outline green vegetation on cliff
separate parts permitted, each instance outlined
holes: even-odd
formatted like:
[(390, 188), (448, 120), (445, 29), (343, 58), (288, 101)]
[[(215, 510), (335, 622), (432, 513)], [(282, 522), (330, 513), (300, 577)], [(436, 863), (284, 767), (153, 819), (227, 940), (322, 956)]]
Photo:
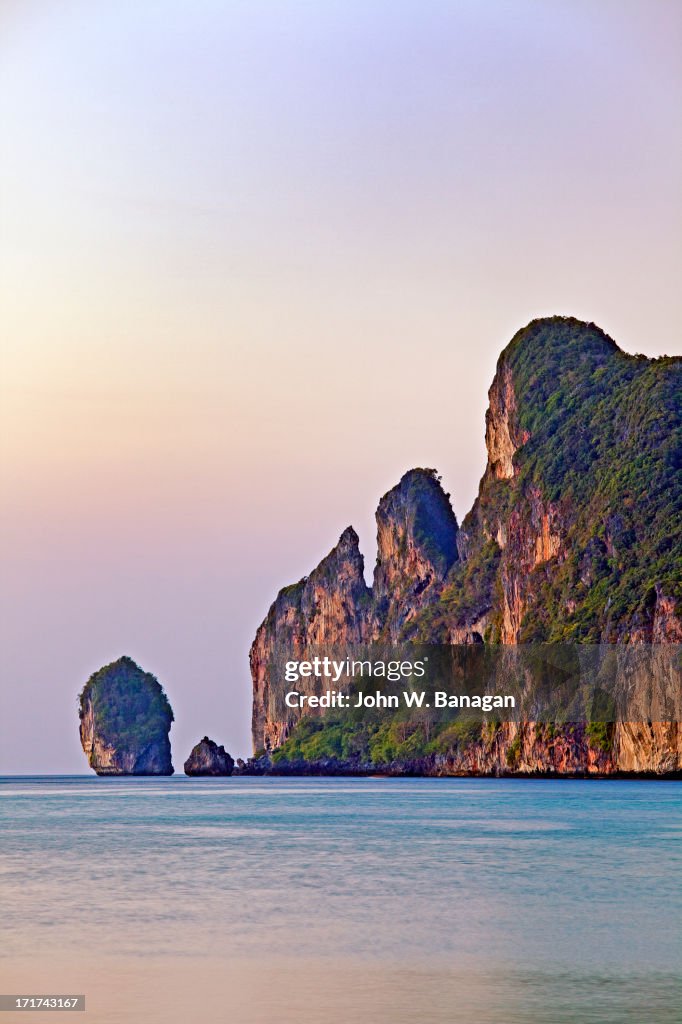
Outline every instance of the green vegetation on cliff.
[[(527, 438), (515, 454), (513, 479), (484, 477), (476, 503), (461, 526), (469, 541), (466, 558), (453, 566), (439, 602), (422, 613), (410, 634), (431, 643), (443, 639), (449, 628), (471, 622), (489, 611), (488, 640), (499, 640), (503, 610), (501, 565), (524, 553), (513, 548), (523, 528), (538, 530), (536, 506), (552, 511), (558, 525), (560, 548), (556, 555), (528, 568), (523, 584), (525, 611), (518, 640), (525, 642), (598, 642), (627, 639), (632, 630), (650, 627), (657, 590), (675, 601), (678, 615), (682, 604), (682, 488), (682, 359), (669, 357), (652, 360), (623, 353), (598, 327), (569, 318), (556, 317), (535, 321), (518, 333), (499, 359), (498, 372), (509, 371), (515, 395), (518, 433)], [(500, 524), (504, 528), (506, 552), (496, 539)]]
[(377, 769), (397, 761), (413, 761), (434, 755), (452, 755), (473, 741), (481, 738), (482, 728), (480, 720), (461, 718), (453, 722), (441, 715), (439, 719), (425, 712), (420, 716), (402, 710), (394, 712), (365, 713), (359, 717), (350, 713), (329, 714), (322, 718), (305, 717), (299, 722), (291, 736), (273, 755), (273, 762), (297, 761), (316, 762), (334, 759), (375, 765)]
[(118, 750), (139, 751), (150, 744), (166, 739), (174, 716), (166, 695), (156, 677), (140, 668), (131, 658), (124, 656), (93, 674), (85, 685), (79, 697), (79, 707), (81, 718), (86, 714), (89, 705), (92, 709), (96, 734), (108, 745)]
[[(515, 493), (536, 485), (547, 502), (558, 504), (570, 526), (566, 556), (547, 577), (541, 601), (528, 612), (523, 639), (597, 641), (603, 633), (614, 635), (624, 624), (644, 620), (656, 586), (679, 603), (682, 598), (682, 495), (679, 482), (682, 469), (682, 360), (675, 358), (650, 359), (625, 354), (599, 329), (572, 319), (554, 318), (532, 324), (510, 344), (507, 355), (515, 383), (521, 428), (530, 431), (530, 440), (517, 455), (519, 473)], [(568, 600), (576, 607), (565, 615)]]

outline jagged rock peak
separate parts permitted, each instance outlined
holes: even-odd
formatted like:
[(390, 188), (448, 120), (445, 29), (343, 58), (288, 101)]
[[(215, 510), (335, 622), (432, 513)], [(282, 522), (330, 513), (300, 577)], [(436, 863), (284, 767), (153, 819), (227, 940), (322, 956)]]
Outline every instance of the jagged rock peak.
[(354, 643), (364, 639), (366, 607), (370, 599), (370, 592), (364, 577), (364, 559), (359, 549), (358, 537), (353, 527), (348, 527), (342, 534), (338, 543), (313, 571), (305, 581), (301, 594), (300, 610), (305, 622), (304, 629), (309, 642), (320, 643), (338, 642), (346, 633)]
[(358, 535), (351, 526), (342, 533), (337, 544), (310, 574), (291, 586), (282, 588), (257, 631), (249, 656), (254, 688), (252, 723), (255, 749), (276, 747), (286, 734), (287, 722), (273, 721), (269, 713), (270, 687), (270, 667), (275, 653), (280, 650), (297, 651), (302, 658), (307, 649), (321, 644), (332, 645), (362, 642), (367, 639), (371, 593), (364, 579), (364, 560), (359, 548)]
[(396, 640), (406, 625), (424, 604), (433, 598), (442, 586), (448, 571), (457, 559), (457, 541), (458, 525), (447, 494), (443, 491), (437, 471), (431, 469), (415, 469), (406, 473), (397, 485), (381, 498), (376, 514), (377, 530), (377, 561), (374, 574), (372, 635)]
[(410, 572), (410, 564), (419, 561), (430, 564), (430, 571), (442, 579), (457, 557), (456, 541), (458, 524), (447, 494), (443, 490), (437, 470), (417, 468), (405, 473), (398, 484), (381, 498), (376, 514), (378, 559), (375, 574), (375, 586), (382, 590), (394, 571)]
[(351, 524), (343, 531), (335, 548), (336, 551), (343, 550), (359, 550), (359, 536)]
[(270, 612), (274, 610), (276, 605), (282, 601), (299, 605), (306, 589), (310, 590), (309, 584), (325, 578), (332, 581), (343, 565), (346, 571), (342, 573), (344, 579), (352, 578), (364, 580), (364, 558), (359, 547), (359, 537), (352, 526), (348, 526), (342, 533), (337, 543), (310, 573), (295, 583), (282, 587), (271, 607)]
[(343, 579), (356, 578), (364, 578), (364, 558), (359, 547), (359, 538), (353, 527), (349, 526), (344, 530), (335, 546), (322, 560), (306, 580), (311, 580), (315, 577), (327, 576), (331, 573), (341, 573)]

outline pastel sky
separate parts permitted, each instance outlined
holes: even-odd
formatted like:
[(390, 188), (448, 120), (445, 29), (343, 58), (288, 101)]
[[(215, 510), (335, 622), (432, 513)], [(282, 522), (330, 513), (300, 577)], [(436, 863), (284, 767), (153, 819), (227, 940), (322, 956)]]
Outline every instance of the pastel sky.
[(205, 732), (239, 756), (250, 753), (249, 644), (277, 589), (309, 571), (353, 522), (371, 567), (374, 550), (373, 512), (380, 495), (414, 464), (439, 468), (460, 519), (471, 505), (484, 464), (484, 409), (497, 355), (516, 330), (535, 316), (562, 312), (598, 322), (627, 352), (681, 353), (682, 8), (669, 0), (420, 0), (288, 2), (5, 0), (0, 9), (0, 398), (2, 515), (0, 773), (87, 772), (78, 740), (75, 697), (91, 672), (125, 652), (159, 676), (178, 719), (171, 734), (176, 770)]

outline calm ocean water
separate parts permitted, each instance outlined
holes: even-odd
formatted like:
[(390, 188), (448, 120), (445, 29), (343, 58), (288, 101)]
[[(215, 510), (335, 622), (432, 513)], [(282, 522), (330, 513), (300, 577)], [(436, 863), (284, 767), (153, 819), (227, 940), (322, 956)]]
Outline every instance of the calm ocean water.
[(682, 1019), (682, 783), (612, 781), (216, 779), (1, 778), (0, 783), (0, 866), (1, 902), (0, 991), (52, 990), (85, 992), (88, 1011), (68, 1019), (95, 1022), (228, 1020), (243, 1024), (337, 1021), (346, 1024), (451, 1024), (556, 1024), (560, 1022), (678, 1024)]

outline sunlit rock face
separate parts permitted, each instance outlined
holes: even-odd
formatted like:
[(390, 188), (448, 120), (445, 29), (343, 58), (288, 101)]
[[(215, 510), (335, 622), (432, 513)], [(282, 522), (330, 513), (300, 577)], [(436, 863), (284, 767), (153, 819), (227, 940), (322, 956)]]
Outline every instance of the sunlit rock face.
[(289, 656), (303, 658), (305, 651), (317, 645), (343, 645), (367, 640), (370, 616), (371, 592), (364, 579), (364, 561), (359, 549), (357, 533), (350, 527), (341, 536), (338, 543), (312, 572), (298, 582), (281, 590), (258, 630), (250, 652), (250, 661), (254, 692), (252, 718), (252, 728), (255, 750), (274, 749), (284, 740), (299, 717), (294, 710), (285, 718), (273, 713), (276, 695), (273, 691), (276, 681), (270, 679), (272, 662), (279, 650), (290, 652)]

